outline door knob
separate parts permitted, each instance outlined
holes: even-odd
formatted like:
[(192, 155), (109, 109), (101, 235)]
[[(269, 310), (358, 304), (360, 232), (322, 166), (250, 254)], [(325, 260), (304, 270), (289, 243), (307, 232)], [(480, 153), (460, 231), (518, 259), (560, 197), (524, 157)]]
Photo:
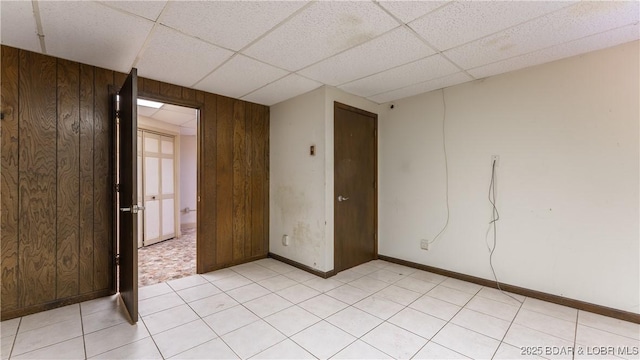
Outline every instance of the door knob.
[(344, 197), (341, 195), (338, 196), (338, 201), (340, 202), (345, 201), (350, 199), (348, 197)]

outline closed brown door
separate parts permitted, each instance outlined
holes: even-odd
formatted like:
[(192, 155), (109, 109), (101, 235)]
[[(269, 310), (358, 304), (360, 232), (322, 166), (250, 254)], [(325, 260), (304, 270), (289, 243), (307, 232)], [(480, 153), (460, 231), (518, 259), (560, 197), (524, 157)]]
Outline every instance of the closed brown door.
[(137, 188), (137, 71), (134, 67), (128, 76), (119, 93), (119, 169), (119, 238), (119, 292), (132, 321), (137, 323), (138, 317), (138, 259), (137, 255), (138, 243), (138, 223), (139, 215)]
[(377, 115), (336, 102), (334, 106), (334, 136), (335, 140), (334, 155), (334, 218), (335, 225), (334, 232), (334, 270), (338, 272), (369, 261), (377, 257), (377, 185)]

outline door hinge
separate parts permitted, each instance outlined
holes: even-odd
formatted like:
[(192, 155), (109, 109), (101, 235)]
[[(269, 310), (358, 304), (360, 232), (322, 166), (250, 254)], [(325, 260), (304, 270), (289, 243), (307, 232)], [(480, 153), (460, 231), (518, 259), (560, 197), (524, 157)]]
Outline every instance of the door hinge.
[(115, 192), (119, 192), (120, 191), (120, 187), (119, 184), (115, 184), (114, 186)]
[(373, 184), (374, 189), (377, 189), (377, 181), (374, 181)]
[(375, 233), (374, 236), (374, 241), (378, 241), (377, 240), (378, 236), (377, 238), (377, 233)]
[(375, 132), (373, 134), (375, 138), (377, 135), (377, 129), (373, 131)]
[(120, 264), (120, 256), (121, 255), (117, 254), (114, 259), (115, 266), (119, 266)]

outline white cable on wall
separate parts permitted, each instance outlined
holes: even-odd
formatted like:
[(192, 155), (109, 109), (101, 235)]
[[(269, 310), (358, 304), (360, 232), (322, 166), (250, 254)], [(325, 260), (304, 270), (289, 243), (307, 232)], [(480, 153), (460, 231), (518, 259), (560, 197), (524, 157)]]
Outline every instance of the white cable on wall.
[(500, 220), (500, 217), (496, 203), (496, 160), (493, 160), (492, 165), (491, 175), (491, 179), (489, 189), (488, 199), (492, 206), (492, 213), (491, 220), (489, 223), (489, 229), (487, 232), (488, 235), (489, 230), (493, 229), (493, 246), (489, 248), (490, 252), (489, 261), (490, 267), (494, 277), (496, 284), (498, 290), (516, 301), (522, 304), (522, 301), (507, 293), (503, 291), (498, 280), (495, 269), (493, 265), (493, 259), (494, 253), (496, 249), (497, 243), (497, 221)]
[(441, 89), (443, 107), (442, 130), (442, 139), (443, 149), (445, 164), (445, 185), (446, 207), (446, 220), (444, 225), (438, 233), (432, 240), (427, 243), (431, 244), (434, 243), (444, 232), (447, 228), (449, 224), (450, 216), (449, 191), (448, 157), (447, 155), (446, 140), (446, 109), (447, 111), (445, 96), (445, 89)]

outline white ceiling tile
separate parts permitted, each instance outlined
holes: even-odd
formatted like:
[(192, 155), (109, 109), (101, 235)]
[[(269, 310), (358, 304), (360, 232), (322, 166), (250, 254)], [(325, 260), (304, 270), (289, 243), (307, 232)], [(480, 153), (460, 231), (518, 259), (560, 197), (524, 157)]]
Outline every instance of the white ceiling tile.
[(361, 96), (367, 97), (373, 95), (397, 89), (418, 83), (448, 75), (459, 71), (460, 70), (440, 55), (434, 55), (429, 57), (383, 72), (339, 86), (343, 90)]
[(153, 119), (159, 120), (170, 124), (177, 125), (181, 125), (195, 119), (195, 115), (185, 114), (183, 113), (160, 109), (159, 111), (154, 114)]
[(183, 2), (178, 1), (170, 3), (161, 20), (162, 23), (186, 33), (230, 49), (239, 50), (247, 45), (288, 17), (307, 3), (303, 1), (197, 1)]
[(179, 85), (190, 87), (211, 71), (233, 55), (231, 51), (210, 44), (198, 39), (185, 35), (167, 27), (160, 25), (155, 28), (147, 47), (136, 65), (140, 76)]
[(197, 126), (197, 119), (194, 119), (192, 120), (182, 124), (181, 127), (188, 128), (190, 128), (195, 129)]
[(477, 78), (487, 77), (536, 65), (601, 49), (636, 40), (640, 37), (640, 28), (638, 24), (635, 24), (613, 30), (541, 50), (508, 59), (473, 69), (467, 70), (471, 75)]
[(296, 74), (291, 74), (260, 89), (242, 98), (244, 100), (245, 100), (269, 106), (305, 93), (315, 89), (322, 85), (321, 83), (305, 78)]
[(379, 103), (387, 102), (412, 96), (430, 91), (447, 87), (467, 82), (473, 80), (470, 76), (462, 72), (458, 72), (444, 77), (428, 81), (393, 91), (368, 97), (369, 100)]
[(425, 44), (410, 31), (403, 27), (399, 27), (377, 38), (322, 61), (298, 72), (301, 74), (329, 85), (335, 86), (404, 64), (434, 54), (433, 50)]
[(267, 35), (243, 52), (252, 57), (288, 70), (295, 71), (342, 51), (365, 42), (397, 26), (397, 22), (383, 10), (372, 2), (353, 2), (328, 1), (324, 2), (316, 2)]
[(461, 2), (454, 2), (432, 13), (409, 24), (409, 26), (426, 39), (431, 44), (441, 51), (472, 41), (531, 19), (557, 10), (572, 4), (572, 2), (564, 1), (465, 1)]
[(117, 1), (100, 1), (100, 3), (104, 4), (110, 7), (116, 8), (145, 18), (151, 20), (156, 21), (162, 10), (165, 6), (167, 2), (166, 0), (142, 1), (125, 1), (119, 0)]
[(180, 106), (169, 104), (165, 104), (161, 107), (163, 110), (167, 110), (176, 112), (180, 112), (186, 114), (188, 114), (195, 117), (197, 113), (197, 109), (188, 107)]
[(151, 117), (158, 111), (158, 109), (147, 107), (141, 106), (137, 106), (137, 114), (142, 116)]
[(115, 10), (93, 2), (73, 1), (40, 1), (39, 6), (47, 51), (50, 55), (128, 73), (139, 50), (143, 44), (153, 25), (151, 21)]
[(582, 2), (556, 12), (499, 33), (445, 52), (450, 59), (466, 69), (473, 68), (563, 43), (638, 22), (640, 7), (637, 1), (630, 2), (613, 1), (611, 2)]
[(405, 23), (407, 23), (432, 11), (450, 2), (451, 1), (410, 1), (388, 0), (383, 0), (378, 3)]
[(249, 58), (242, 55), (237, 55), (196, 85), (195, 88), (201, 90), (232, 97), (239, 98), (248, 93), (286, 75), (288, 72)]
[(40, 46), (39, 39), (37, 35), (37, 28), (33, 12), (32, 2), (28, 1), (0, 1), (0, 24), (1, 42), (2, 44), (40, 53)]

